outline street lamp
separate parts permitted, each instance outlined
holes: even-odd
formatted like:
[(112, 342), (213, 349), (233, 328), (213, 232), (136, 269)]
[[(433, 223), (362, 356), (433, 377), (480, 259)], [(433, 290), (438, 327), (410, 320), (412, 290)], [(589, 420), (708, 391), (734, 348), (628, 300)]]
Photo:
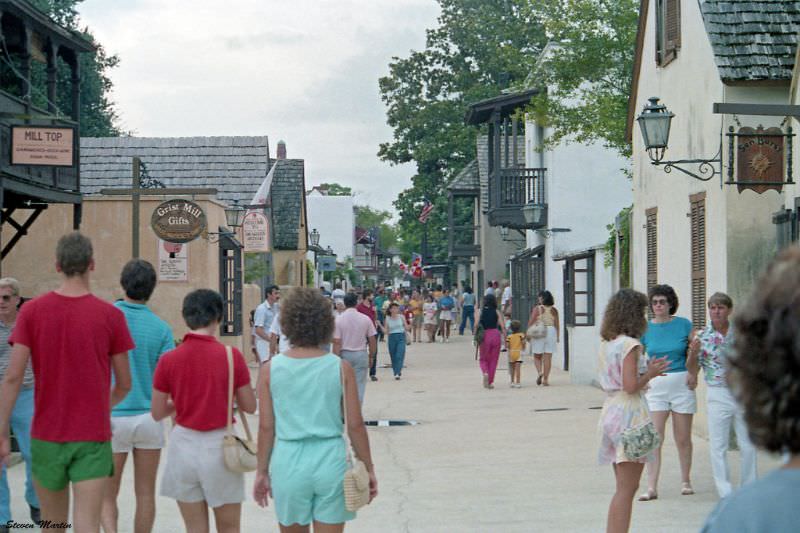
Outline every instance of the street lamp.
[[(712, 158), (688, 159), (669, 161), (662, 161), (668, 145), (671, 123), (675, 115), (667, 110), (666, 106), (659, 103), (659, 97), (651, 97), (641, 113), (637, 119), (641, 132), (644, 144), (653, 165), (664, 165), (664, 171), (669, 174), (673, 168), (691, 177), (701, 181), (710, 181), (717, 173), (721, 175), (722, 159), (721, 155), (722, 145), (722, 140), (720, 136), (720, 146), (717, 155)], [(679, 165), (697, 164), (699, 175)]]
[(238, 205), (238, 201), (234, 200), (233, 205), (229, 206), (224, 209), (227, 225), (232, 228), (237, 228), (242, 226), (246, 210), (242, 207)]
[(537, 225), (542, 222), (546, 208), (545, 204), (531, 202), (522, 207), (522, 213), (527, 224), (533, 225)]
[(313, 247), (317, 247), (319, 245), (320, 235), (320, 234), (315, 227), (310, 234), (310, 241)]
[(666, 106), (659, 103), (659, 97), (651, 97), (642, 112), (637, 119), (641, 132), (644, 144), (652, 161), (659, 162), (663, 159), (664, 154), (668, 144), (671, 122), (675, 115), (667, 110)]

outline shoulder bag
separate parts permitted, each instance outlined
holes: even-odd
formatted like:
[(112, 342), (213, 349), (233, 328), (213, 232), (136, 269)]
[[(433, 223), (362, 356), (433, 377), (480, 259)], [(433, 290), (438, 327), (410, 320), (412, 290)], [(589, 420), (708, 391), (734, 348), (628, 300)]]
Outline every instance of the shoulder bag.
[(223, 448), (224, 462), (228, 470), (238, 473), (250, 472), (256, 470), (257, 466), (256, 445), (252, 438), (245, 413), (240, 411), (240, 419), (246, 435), (246, 439), (239, 438), (234, 431), (232, 425), (234, 385), (234, 367), (232, 350), (230, 346), (225, 346), (228, 365), (228, 393), (227, 418), (227, 431), (223, 439)]
[(546, 310), (542, 310), (539, 314), (536, 321), (527, 329), (526, 334), (528, 338), (535, 339), (545, 338), (547, 335), (547, 327), (543, 321), (543, 315)]
[(357, 456), (352, 448), (352, 443), (348, 435), (347, 401), (343, 368), (340, 363), (340, 372), (342, 388), (342, 399), (344, 422), (344, 426), (343, 437), (345, 438), (347, 467), (344, 475), (343, 486), (345, 501), (345, 506), (347, 511), (354, 512), (369, 503), (369, 474), (365, 464)]
[(653, 420), (648, 420), (643, 423), (623, 430), (621, 437), (625, 456), (633, 460), (637, 460), (645, 456), (657, 448), (661, 442), (661, 438), (654, 425)]

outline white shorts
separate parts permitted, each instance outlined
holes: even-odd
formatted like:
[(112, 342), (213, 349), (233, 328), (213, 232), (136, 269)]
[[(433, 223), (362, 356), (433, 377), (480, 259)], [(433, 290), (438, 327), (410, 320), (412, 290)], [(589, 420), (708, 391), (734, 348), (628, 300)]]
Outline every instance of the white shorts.
[(545, 337), (534, 339), (530, 339), (530, 349), (532, 354), (542, 354), (547, 353), (552, 354), (556, 352), (556, 340), (557, 334), (555, 326), (547, 326), (547, 333)]
[(224, 463), (222, 446), (226, 428), (209, 431), (196, 431), (176, 425), (170, 434), (166, 457), (166, 463), (162, 477), (160, 495), (182, 502), (193, 503), (205, 500), (210, 507), (214, 508), (222, 505), (240, 503), (245, 500), (244, 475), (240, 473), (234, 473), (227, 469)]
[(681, 371), (655, 377), (649, 383), (649, 388), (646, 393), (646, 399), (650, 411), (670, 411), (683, 414), (693, 414), (697, 411), (695, 391), (689, 389), (686, 382), (688, 371)]
[(135, 449), (161, 449), (165, 446), (164, 426), (162, 422), (155, 421), (149, 412), (138, 415), (130, 416), (117, 416), (111, 417), (112, 438), (111, 443), (113, 453), (127, 453)]
[(269, 360), (269, 343), (257, 336), (256, 343), (256, 349), (259, 359), (261, 363), (265, 362)]
[(453, 312), (450, 310), (441, 310), (440, 312), (439, 319), (442, 320), (452, 321), (453, 317)]

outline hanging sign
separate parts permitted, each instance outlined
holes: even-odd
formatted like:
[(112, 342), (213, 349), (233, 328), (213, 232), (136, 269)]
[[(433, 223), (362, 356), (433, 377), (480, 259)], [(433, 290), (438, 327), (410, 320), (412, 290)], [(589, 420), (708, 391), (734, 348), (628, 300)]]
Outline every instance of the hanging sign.
[(11, 165), (59, 166), (65, 166), (70, 167), (74, 165), (74, 157), (73, 144), (74, 132), (73, 128), (53, 127), (12, 126), (11, 145)]
[[(785, 168), (784, 161), (787, 157), (784, 150), (784, 133), (780, 128), (774, 127), (766, 129), (759, 125), (758, 129), (743, 127), (736, 133), (737, 139), (737, 181), (746, 183), (738, 185), (739, 193), (746, 189), (750, 189), (759, 194), (771, 189), (779, 191), (783, 188), (780, 184), (785, 181)], [(764, 186), (757, 183), (765, 182)]]
[(263, 213), (255, 211), (250, 211), (245, 216), (242, 224), (243, 232), (243, 243), (245, 252), (269, 252), (269, 222), (267, 218)]
[(196, 203), (186, 200), (173, 199), (159, 204), (153, 212), (151, 219), (151, 226), (156, 235), (165, 241), (173, 243), (187, 243), (199, 237), (206, 229), (207, 225), (206, 216), (202, 208)]
[(159, 239), (158, 244), (158, 268), (157, 272), (159, 281), (172, 282), (183, 282), (188, 281), (188, 245), (184, 244), (168, 242)]
[(336, 262), (336, 256), (321, 256), (318, 260), (318, 267), (321, 272), (330, 272), (335, 271), (337, 267)]

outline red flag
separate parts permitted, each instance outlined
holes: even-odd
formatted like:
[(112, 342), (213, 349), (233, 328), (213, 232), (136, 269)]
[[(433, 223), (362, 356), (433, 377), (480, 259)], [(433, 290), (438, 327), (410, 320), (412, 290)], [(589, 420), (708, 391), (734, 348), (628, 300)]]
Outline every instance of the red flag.
[(434, 208), (434, 205), (425, 197), (422, 209), (418, 217), (419, 222), (425, 224)]

